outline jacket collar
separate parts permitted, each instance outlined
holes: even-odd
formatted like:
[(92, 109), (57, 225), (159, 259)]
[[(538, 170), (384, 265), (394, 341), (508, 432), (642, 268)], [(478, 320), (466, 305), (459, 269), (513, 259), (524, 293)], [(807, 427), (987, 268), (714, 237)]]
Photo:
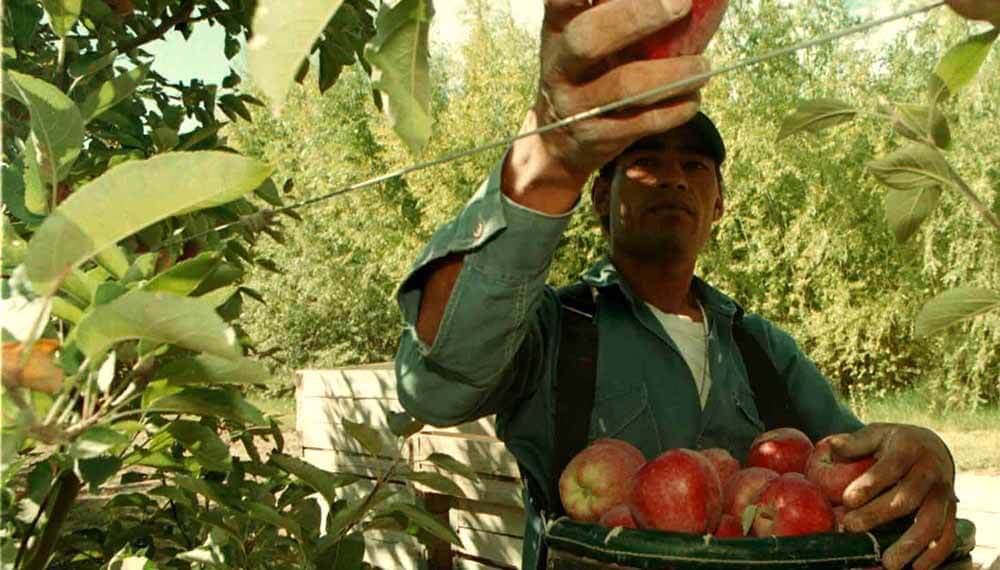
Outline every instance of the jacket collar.
[[(739, 321), (744, 313), (743, 308), (731, 298), (695, 275), (692, 281), (692, 289), (707, 311), (718, 316), (723, 316), (735, 322)], [(642, 302), (621, 276), (610, 260), (605, 256), (587, 270), (582, 277), (582, 281), (600, 290), (605, 288), (616, 287), (634, 304)]]

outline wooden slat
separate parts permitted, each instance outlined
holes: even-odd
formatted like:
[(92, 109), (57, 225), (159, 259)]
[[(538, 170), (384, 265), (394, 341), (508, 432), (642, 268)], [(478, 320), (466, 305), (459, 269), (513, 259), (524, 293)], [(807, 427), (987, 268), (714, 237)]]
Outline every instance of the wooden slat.
[(502, 442), (484, 437), (475, 439), (464, 437), (456, 437), (441, 435), (429, 435), (421, 433), (414, 438), (417, 443), (417, 458), (423, 458), (435, 452), (448, 454), (460, 462), (471, 467), (477, 472), (512, 477), (518, 477), (519, 473), (516, 461)]
[[(305, 426), (299, 433), (302, 446), (315, 449), (321, 449), (338, 450), (363, 455), (371, 455), (368, 451), (341, 427), (328, 424), (316, 424), (309, 426)], [(379, 456), (383, 458), (394, 458), (399, 457), (399, 440), (389, 438), (381, 433), (383, 445)], [(407, 445), (411, 445), (408, 441)]]
[(363, 422), (377, 429), (388, 432), (388, 426), (387, 411), (401, 411), (401, 407), (395, 400), (326, 398), (320, 397), (302, 397), (297, 399), (296, 408), (296, 427), (301, 430), (316, 424), (323, 424), (340, 426), (344, 418), (357, 422)]
[(513, 565), (496, 563), (492, 563), (480, 560), (473, 560), (460, 553), (454, 556), (452, 560), (452, 566), (453, 570), (516, 570), (520, 565)]
[(519, 538), (523, 537), (525, 525), (525, 514), (523, 509), (508, 506), (494, 505), (469, 501), (463, 501), (449, 511), (450, 522), (454, 528), (460, 527), (474, 530), (506, 535)]
[(521, 558), (522, 540), (503, 535), (474, 530), (466, 528), (459, 528), (455, 529), (462, 542), (462, 547), (456, 547), (457, 552), (464, 553), (491, 561), (519, 567)]
[(352, 369), (346, 368), (329, 370), (298, 370), (295, 382), (297, 396), (306, 397), (348, 398), (360, 399), (364, 398), (387, 399), (396, 399), (395, 375), (393, 369)]
[(412, 570), (428, 570), (423, 546), (414, 540), (409, 542), (387, 542), (369, 539), (366, 534), (364, 560), (369, 563), (380, 568), (389, 569)]

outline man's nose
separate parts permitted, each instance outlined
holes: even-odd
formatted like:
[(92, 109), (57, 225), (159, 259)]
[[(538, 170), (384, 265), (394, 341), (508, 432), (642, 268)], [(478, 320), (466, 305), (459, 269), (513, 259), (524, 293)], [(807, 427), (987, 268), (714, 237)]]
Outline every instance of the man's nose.
[(688, 185), (686, 175), (679, 161), (673, 160), (667, 160), (661, 162), (655, 173), (657, 187), (664, 190), (687, 191)]

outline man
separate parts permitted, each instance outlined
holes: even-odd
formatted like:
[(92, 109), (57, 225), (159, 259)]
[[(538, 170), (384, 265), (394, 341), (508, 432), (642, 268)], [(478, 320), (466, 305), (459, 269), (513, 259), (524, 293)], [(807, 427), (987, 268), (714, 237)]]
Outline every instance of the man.
[[(846, 457), (875, 454), (878, 462), (846, 491), (848, 529), (860, 532), (915, 511), (917, 521), (883, 557), (886, 568), (931, 568), (945, 559), (955, 542), (954, 466), (945, 444), (932, 432), (915, 426), (884, 424), (865, 426), (837, 403), (828, 383), (787, 334), (760, 317), (745, 314), (735, 302), (693, 275), (696, 258), (725, 209), (719, 166), (726, 156), (723, 142), (711, 120), (699, 113), (698, 84), (626, 112), (588, 119), (560, 129), (518, 140), (457, 218), (439, 230), (399, 289), (399, 301), (407, 324), (397, 355), (398, 394), (403, 405), (418, 419), (436, 425), (450, 425), (497, 413), (497, 429), (528, 478), (543, 486), (559, 476), (550, 469), (555, 437), (553, 392), (562, 308), (555, 292), (544, 284), (552, 256), (589, 174), (601, 170), (590, 191), (609, 240), (609, 256), (582, 278), (594, 290), (598, 339), (596, 392), (590, 420), (590, 438), (617, 437), (635, 444), (649, 458), (670, 447), (723, 447), (744, 461), (751, 439), (763, 430), (742, 359), (733, 339), (734, 326), (749, 332), (770, 358), (808, 435), (815, 440), (832, 433), (851, 432), (835, 442), (835, 451)], [(592, 7), (584, 0), (547, 0), (542, 33), (539, 97), (523, 123), (524, 131), (708, 69), (702, 56), (609, 64), (625, 47), (685, 16), (691, 0), (615, 0)], [(530, 503), (523, 568), (533, 568), (542, 527)], [(966, 16), (997, 18), (999, 0), (953, 0)]]

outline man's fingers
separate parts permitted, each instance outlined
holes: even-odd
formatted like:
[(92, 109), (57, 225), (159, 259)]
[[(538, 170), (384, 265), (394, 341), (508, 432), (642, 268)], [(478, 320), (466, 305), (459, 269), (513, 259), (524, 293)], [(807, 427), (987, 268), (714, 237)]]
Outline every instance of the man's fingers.
[[(706, 58), (699, 56), (686, 56), (677, 58), (631, 62), (614, 68), (598, 78), (578, 87), (572, 91), (572, 101), (555, 101), (562, 115), (570, 115), (623, 99), (669, 83), (702, 73), (710, 69), (710, 64)], [(679, 89), (666, 92), (639, 104), (643, 106), (649, 106), (658, 102), (694, 92), (705, 85), (708, 81), (699, 81), (698, 83)]]
[(659, 103), (647, 108), (629, 110), (628, 112), (597, 117), (591, 121), (594, 135), (598, 138), (625, 140), (630, 142), (651, 134), (662, 133), (685, 123), (697, 113), (700, 105), (700, 98), (697, 94)]
[(837, 457), (844, 459), (851, 459), (863, 457), (873, 454), (879, 448), (887, 434), (887, 429), (884, 425), (875, 423), (867, 426), (853, 433), (833, 436), (830, 440), (831, 447)]
[(918, 454), (909, 452), (905, 448), (897, 451), (890, 451), (881, 457), (863, 474), (856, 479), (845, 489), (843, 497), (844, 503), (849, 509), (856, 509), (867, 503), (901, 479), (911, 468), (918, 458)]
[[(564, 26), (560, 40), (561, 49), (557, 55), (559, 65), (571, 78), (578, 77), (587, 69), (611, 55), (684, 17), (691, 9), (691, 0), (610, 0), (580, 13)], [(561, 3), (565, 0), (554, 0)]]
[(911, 469), (904, 479), (894, 487), (858, 509), (851, 511), (845, 516), (844, 523), (847, 529), (853, 532), (863, 532), (880, 525), (915, 511), (921, 505), (937, 478), (933, 472), (918, 465)]
[(579, 14), (590, 8), (590, 4), (589, 0), (544, 0), (544, 9), (543, 30), (550, 31), (559, 32), (571, 21)]
[(928, 547), (937, 547), (931, 542), (942, 536), (947, 527), (949, 519), (954, 522), (955, 509), (953, 500), (947, 485), (943, 483), (938, 483), (920, 507), (914, 523), (885, 553), (883, 557), (883, 565), (888, 570), (895, 570), (903, 567)]
[(925, 551), (916, 561), (913, 566), (915, 570), (923, 570), (933, 568), (941, 564), (950, 554), (954, 548), (958, 540), (956, 529), (956, 519), (955, 515), (956, 507), (955, 501), (949, 500), (949, 509), (944, 528), (939, 538), (933, 540)]

